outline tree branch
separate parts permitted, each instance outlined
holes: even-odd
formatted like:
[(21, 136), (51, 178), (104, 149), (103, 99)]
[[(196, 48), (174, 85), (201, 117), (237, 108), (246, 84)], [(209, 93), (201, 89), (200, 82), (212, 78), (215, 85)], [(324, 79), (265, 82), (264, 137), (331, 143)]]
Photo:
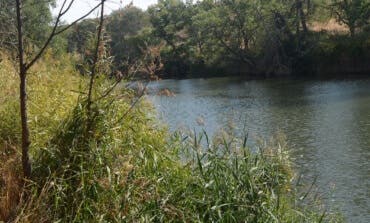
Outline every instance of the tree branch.
[[(88, 92), (87, 105), (87, 109), (88, 119), (92, 118), (91, 117), (91, 111), (92, 97), (92, 93), (95, 80), (96, 73), (98, 60), (99, 60), (99, 51), (102, 35), (103, 28), (104, 22), (104, 4), (105, 0), (101, 0), (101, 8), (99, 25), (98, 30), (96, 43), (93, 61), (91, 68), (90, 80)], [(89, 120), (87, 124), (87, 131), (89, 131), (90, 125), (91, 120)]]
[(51, 41), (55, 36), (55, 33), (59, 23), (60, 19), (62, 15), (61, 14), (64, 7), (67, 1), (68, 0), (64, 0), (61, 8), (56, 19), (56, 21), (53, 27), (53, 29), (51, 33), (41, 49), (40, 50), (36, 55), (30, 62), (31, 63), (26, 64), (26, 70), (27, 70), (31, 67), (32, 67), (34, 63), (38, 60), (49, 45)]
[(57, 31), (57, 30), (60, 20), (65, 13), (69, 11), (74, 2), (74, 0), (71, 1), (65, 10), (63, 10), (65, 5), (66, 5), (67, 0), (64, 0), (61, 8), (56, 19), (56, 21), (53, 27), (53, 29), (51, 33), (43, 46), (33, 59), (26, 65), (26, 70), (27, 70), (33, 66), (36, 61), (40, 58), (47, 48), (54, 37), (60, 34), (68, 29), (74, 25), (88, 16), (98, 8), (102, 3), (97, 4), (97, 5), (84, 15), (79, 18), (73, 22), (69, 25)]
[(97, 9), (97, 8), (101, 6), (102, 3), (100, 3), (98, 4), (88, 12), (84, 15), (77, 19), (75, 21), (63, 28), (62, 28), (56, 32), (55, 31), (55, 35), (57, 35), (65, 31), (79, 22), (84, 19)]
[(148, 81), (145, 85), (143, 89), (140, 94), (127, 110), (123, 114), (116, 122), (116, 124), (117, 124), (123, 120), (130, 112), (136, 105), (139, 101), (144, 95), (146, 91), (148, 84), (149, 86), (150, 81)]

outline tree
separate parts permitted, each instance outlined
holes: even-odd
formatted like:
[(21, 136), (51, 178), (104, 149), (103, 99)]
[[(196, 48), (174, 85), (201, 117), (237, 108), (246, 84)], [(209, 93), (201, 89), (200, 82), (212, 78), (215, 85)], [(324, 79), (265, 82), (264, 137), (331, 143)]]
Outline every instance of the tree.
[(166, 41), (166, 42), (172, 49), (175, 54), (178, 54), (182, 44), (186, 38), (183, 34), (182, 36), (184, 30), (190, 19), (187, 15), (187, 9), (185, 4), (180, 0), (159, 0), (157, 5), (153, 6), (148, 9), (150, 16), (150, 21), (154, 29), (153, 32), (154, 35)]
[[(307, 24), (307, 17), (310, 11), (311, 7), (311, 0), (294, 0), (293, 6), (292, 7), (292, 11), (295, 11), (296, 27), (296, 31), (297, 35), (300, 35), (300, 27), (302, 27), (303, 35), (304, 36), (306, 35), (308, 31)], [(305, 9), (306, 7), (306, 11)]]
[(1, 23), (0, 30), (0, 47), (10, 46), (15, 44), (12, 41), (14, 36), (12, 30), (15, 16), (13, 16), (15, 13), (15, 2), (10, 0), (5, 0), (0, 2), (0, 25)]
[(187, 30), (190, 24), (191, 18), (190, 20), (189, 8), (187, 4), (180, 0), (159, 0), (157, 4), (149, 8), (148, 11), (153, 29), (153, 36), (162, 40), (166, 43), (166, 48), (162, 51), (163, 59), (165, 62), (165, 69), (170, 73), (183, 76), (187, 73), (188, 69), (187, 62), (188, 57), (187, 50), (188, 48), (186, 44), (189, 37)]
[(128, 6), (124, 8), (116, 11), (111, 14), (107, 19), (107, 23), (106, 27), (111, 39), (110, 44), (111, 49), (114, 56), (115, 65), (119, 70), (124, 71), (132, 64), (137, 62), (143, 55), (143, 48), (145, 48), (146, 40), (145, 36), (150, 30), (150, 25), (149, 18), (148, 14), (140, 9), (133, 6)]
[(258, 24), (256, 19), (255, 8), (258, 2), (241, 0), (222, 0), (217, 2), (211, 1), (204, 1), (200, 6), (204, 8), (198, 12), (193, 18), (193, 25), (200, 31), (198, 31), (202, 36), (207, 35), (207, 42), (211, 39), (210, 43), (216, 44), (217, 48), (231, 57), (244, 63), (250, 65), (254, 64), (253, 54), (251, 50), (252, 47), (255, 42), (256, 38), (255, 34), (258, 28)]
[(367, 24), (369, 24), (370, 14), (370, 2), (367, 0), (333, 0), (331, 6), (332, 11), (336, 17), (339, 22), (344, 24), (348, 27), (350, 31), (350, 35), (353, 37), (355, 34), (357, 29), (362, 27)]
[(88, 49), (88, 43), (89, 39), (91, 36), (96, 30), (96, 20), (94, 19), (86, 19), (77, 24), (72, 27), (67, 36), (68, 43), (67, 50), (70, 53), (75, 52), (79, 54), (84, 55)]
[[(27, 108), (27, 80), (28, 72), (33, 65), (39, 60), (54, 38), (78, 22), (85, 18), (100, 6), (103, 14), (104, 4), (105, 0), (103, 0), (87, 13), (69, 25), (67, 26), (60, 27), (60, 20), (72, 6), (75, 0), (70, 1), (64, 0), (51, 31), (44, 42), (40, 43), (40, 49), (36, 50), (33, 54), (27, 57), (25, 50), (25, 40), (24, 25), (27, 24), (23, 12), (27, 11), (22, 0), (15, 0), (16, 21), (17, 33), (17, 48), (18, 68), (18, 72), (20, 79), (20, 110), (22, 134), (22, 165), (24, 178), (29, 179), (31, 176), (31, 164), (29, 154), (29, 150), (31, 142), (30, 139), (30, 135), (28, 123)], [(90, 84), (89, 92), (93, 84), (95, 69), (95, 64), (92, 68), (93, 72)], [(94, 61), (96, 65), (96, 60), (94, 60)], [(89, 99), (91, 98), (89, 94)]]
[[(45, 0), (41, 1), (33, 0), (27, 0), (22, 2), (22, 12), (23, 34), (24, 41), (27, 46), (27, 48), (32, 47), (30, 48), (40, 47), (41, 43), (46, 40), (48, 31), (50, 30), (50, 24), (52, 20), (52, 16), (50, 11), (50, 7), (54, 5), (55, 0)], [(2, 44), (0, 41), (0, 47), (14, 48), (17, 44), (15, 40), (17, 39), (15, 33), (13, 31), (16, 26), (16, 1), (12, 0), (2, 0), (0, 3), (0, 40), (2, 40)]]

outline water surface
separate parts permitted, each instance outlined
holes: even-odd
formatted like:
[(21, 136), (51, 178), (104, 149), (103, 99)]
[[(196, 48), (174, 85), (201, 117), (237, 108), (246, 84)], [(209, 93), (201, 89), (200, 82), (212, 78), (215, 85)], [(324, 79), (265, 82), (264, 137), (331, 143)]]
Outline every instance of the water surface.
[[(215, 78), (211, 79), (165, 80), (150, 84), (151, 93), (149, 97), (153, 102), (160, 116), (169, 126), (171, 130), (187, 128), (199, 131), (204, 129), (211, 135), (221, 128), (231, 124), (235, 126), (237, 132), (243, 133), (248, 132), (252, 141), (260, 136), (268, 138), (280, 131), (286, 135), (299, 173), (308, 181), (317, 178), (316, 184), (323, 201), (329, 209), (338, 208), (343, 214), (348, 222), (370, 223), (370, 80), (366, 79), (356, 80), (269, 80), (247, 81), (236, 78)], [(172, 97), (156, 95), (157, 90), (169, 88), (176, 96)]]

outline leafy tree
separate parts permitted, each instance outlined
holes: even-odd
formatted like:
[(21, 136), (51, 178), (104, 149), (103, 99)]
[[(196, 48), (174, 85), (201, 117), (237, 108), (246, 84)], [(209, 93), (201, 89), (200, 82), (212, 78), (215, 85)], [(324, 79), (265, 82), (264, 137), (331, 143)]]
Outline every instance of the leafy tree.
[(216, 2), (205, 1), (203, 5), (204, 10), (201, 10), (194, 18), (194, 25), (203, 36), (207, 34), (207, 39), (211, 41), (212, 44), (216, 44), (217, 48), (221, 49), (221, 51), (225, 52), (233, 58), (248, 64), (253, 64), (253, 60), (251, 52), (251, 48), (254, 43), (255, 37), (254, 33), (258, 27), (255, 15), (252, 11), (254, 9), (252, 1), (234, 0), (224, 0)]
[(143, 56), (143, 51), (145, 47), (148, 40), (147, 36), (150, 31), (149, 15), (137, 7), (129, 6), (123, 9), (116, 11), (111, 14), (107, 20), (107, 31), (109, 34), (111, 39), (110, 44), (114, 58), (116, 66), (119, 70), (125, 70), (129, 65), (134, 63), (138, 60)]
[(96, 31), (96, 23), (95, 19), (86, 19), (75, 25), (72, 28), (68, 34), (67, 38), (68, 40), (68, 52), (76, 52), (82, 55), (85, 55), (89, 49), (88, 44), (89, 39), (91, 39), (91, 35)]
[(180, 0), (159, 0), (157, 4), (149, 8), (148, 12), (150, 16), (150, 21), (153, 27), (153, 36), (162, 40), (165, 42), (167, 47), (162, 52), (163, 58), (165, 61), (165, 69), (170, 73), (180, 75), (185, 75), (188, 70), (187, 64), (188, 54), (188, 48), (186, 44), (189, 37), (187, 30), (190, 25), (191, 15), (188, 7), (190, 3), (186, 4)]
[(1, 23), (0, 30), (0, 46), (4, 47), (6, 45), (11, 45), (15, 44), (11, 41), (14, 39), (14, 34), (11, 29), (14, 29), (14, 24), (15, 6), (15, 2), (11, 0), (5, 0), (0, 2), (0, 25)]
[(157, 5), (155, 5), (148, 9), (148, 13), (150, 14), (150, 20), (154, 29), (153, 32), (154, 35), (161, 38), (165, 40), (167, 44), (171, 47), (174, 52), (178, 52), (177, 51), (183, 43), (187, 36), (182, 35), (185, 27), (190, 20), (186, 14), (186, 5), (180, 0), (159, 0)]
[(370, 14), (370, 2), (367, 0), (333, 0), (331, 5), (332, 11), (336, 17), (339, 22), (344, 24), (349, 28), (352, 38), (355, 34), (357, 29), (362, 27), (367, 24), (369, 24)]
[[(48, 31), (50, 30), (50, 24), (52, 21), (52, 16), (50, 11), (50, 7), (55, 5), (55, 0), (45, 0), (41, 1), (37, 0), (25, 0), (22, 4), (22, 17), (24, 29), (23, 32), (25, 44), (27, 45), (27, 49), (32, 50), (33, 46), (40, 47), (42, 42), (46, 40)], [(0, 39), (2, 43), (0, 41), (0, 46), (13, 47), (17, 44), (16, 42), (16, 33), (14, 32), (16, 25), (16, 2), (13, 0), (2, 0), (0, 3)]]

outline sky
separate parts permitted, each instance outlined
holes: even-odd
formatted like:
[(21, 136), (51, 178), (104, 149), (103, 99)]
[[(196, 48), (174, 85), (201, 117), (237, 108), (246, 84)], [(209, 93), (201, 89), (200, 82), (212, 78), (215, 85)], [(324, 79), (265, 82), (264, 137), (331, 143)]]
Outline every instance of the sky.
[[(75, 0), (75, 1), (68, 13), (63, 16), (62, 20), (70, 23), (83, 15), (92, 9), (99, 1), (97, 0)], [(149, 6), (153, 4), (157, 3), (157, 0), (107, 0), (106, 3), (106, 9), (105, 7), (106, 14), (108, 14), (114, 10), (121, 8), (130, 3), (133, 2), (134, 6), (136, 6), (145, 10)], [(57, 7), (52, 10), (54, 15), (58, 13), (62, 4), (64, 0), (57, 0)], [(95, 17), (99, 14), (97, 9), (96, 12), (91, 15), (90, 17)], [(70, 2), (70, 0), (67, 1)]]

